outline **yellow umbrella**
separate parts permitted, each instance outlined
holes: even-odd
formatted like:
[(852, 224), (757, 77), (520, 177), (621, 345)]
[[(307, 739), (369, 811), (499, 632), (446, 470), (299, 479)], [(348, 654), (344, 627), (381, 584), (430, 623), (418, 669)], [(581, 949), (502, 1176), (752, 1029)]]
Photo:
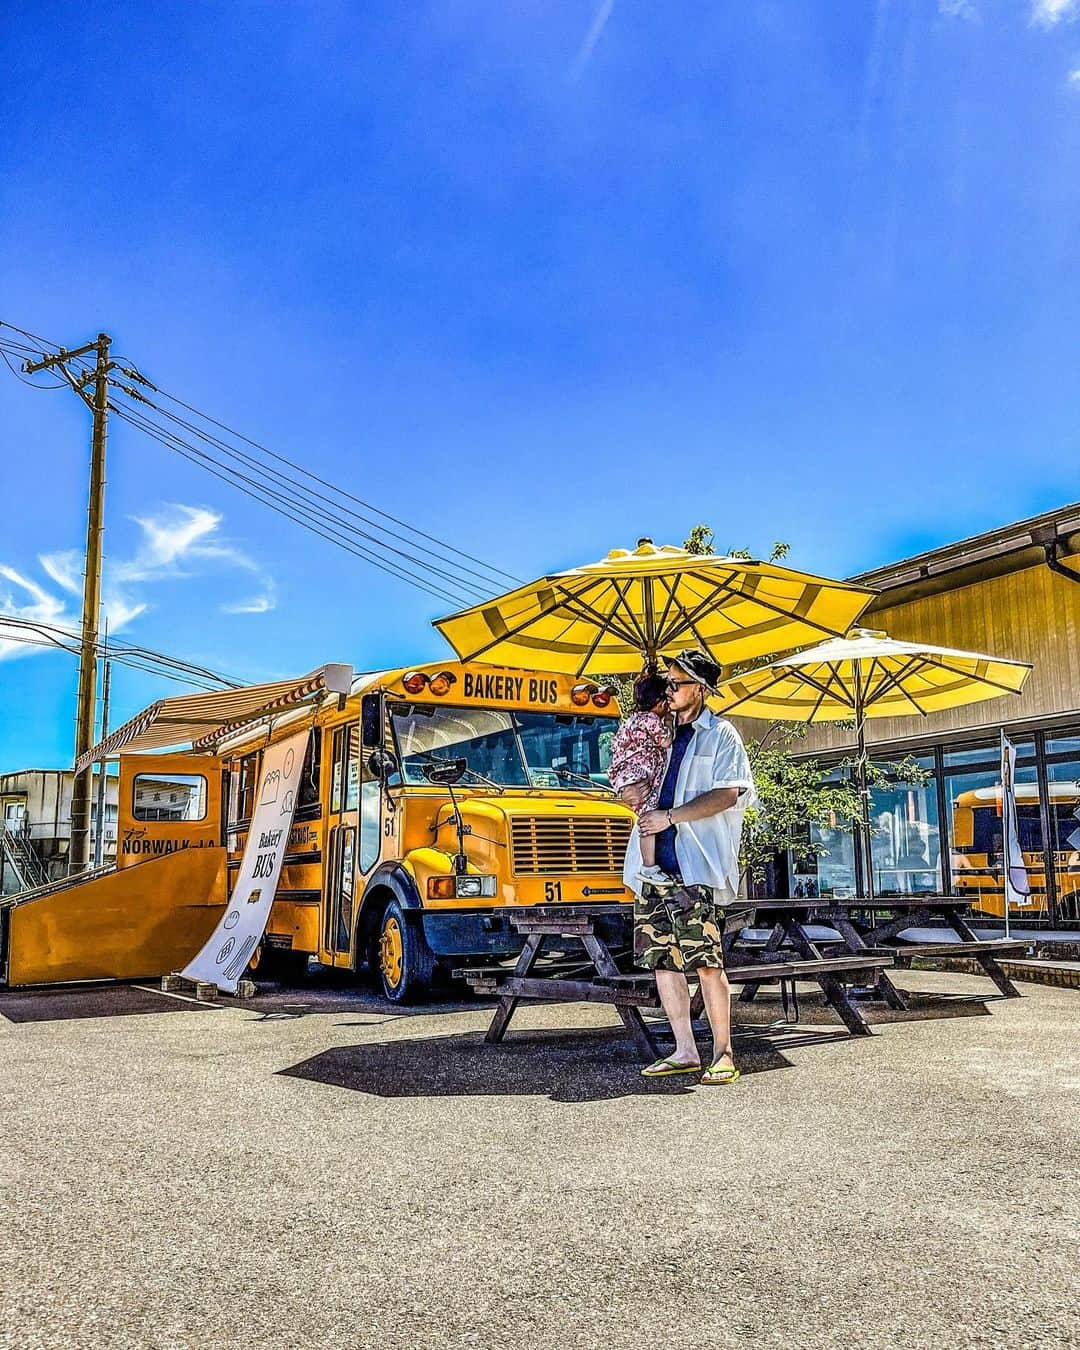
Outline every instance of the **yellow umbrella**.
[(1029, 663), (921, 643), (890, 639), (883, 631), (856, 628), (843, 638), (827, 642), (781, 659), (725, 682), (709, 703), (716, 711), (769, 720), (820, 722), (854, 719), (856, 724), (857, 772), (862, 804), (862, 840), (869, 896), (874, 896), (870, 860), (869, 791), (866, 778), (865, 719), (931, 713), (1021, 691), (1032, 668)]
[(798, 572), (775, 564), (711, 555), (699, 555), (642, 539), (635, 550), (614, 549), (601, 561), (552, 575), (434, 622), (461, 658), (562, 673), (626, 674), (637, 670), (643, 661), (687, 647), (705, 648), (719, 664), (734, 664), (845, 632), (874, 596), (867, 588)]

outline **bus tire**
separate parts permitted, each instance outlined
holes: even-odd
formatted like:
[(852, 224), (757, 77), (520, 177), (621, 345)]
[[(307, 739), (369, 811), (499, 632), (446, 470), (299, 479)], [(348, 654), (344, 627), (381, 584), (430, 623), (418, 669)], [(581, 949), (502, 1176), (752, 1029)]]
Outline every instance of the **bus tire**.
[(390, 900), (381, 917), (376, 945), (378, 970), (385, 996), (392, 1002), (403, 1004), (418, 1002), (429, 995), (435, 962), (434, 957), (419, 925), (409, 923), (397, 898)]

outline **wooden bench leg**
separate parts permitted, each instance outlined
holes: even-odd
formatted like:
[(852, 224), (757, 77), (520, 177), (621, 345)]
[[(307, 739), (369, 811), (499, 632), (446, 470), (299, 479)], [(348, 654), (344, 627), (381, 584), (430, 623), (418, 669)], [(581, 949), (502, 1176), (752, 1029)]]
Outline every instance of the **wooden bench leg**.
[(634, 1006), (617, 1005), (617, 1011), (638, 1049), (650, 1059), (655, 1058), (659, 1052), (659, 1046), (639, 1010)]
[(994, 956), (987, 954), (983, 954), (976, 957), (985, 972), (992, 980), (1000, 992), (1007, 998), (1019, 998), (1023, 996), (1000, 965)]
[[(784, 924), (776, 923), (768, 941), (760, 954), (761, 959), (765, 960), (780, 949), (786, 935), (786, 930)], [(752, 981), (745, 984), (739, 995), (739, 1001), (746, 1003), (752, 1002), (759, 990), (761, 984)]]
[(518, 998), (504, 995), (500, 1000), (492, 1021), (485, 1035), (485, 1043), (496, 1044), (502, 1040), (519, 1002)]
[[(519, 1003), (519, 998), (503, 994), (485, 1036), (485, 1043), (496, 1044), (502, 1040)], [(529, 974), (539, 957), (544, 941), (544, 934), (531, 934), (526, 940), (513, 971), (514, 976), (523, 977)]]
[(884, 970), (880, 970), (877, 975), (876, 982), (876, 988), (879, 996), (883, 999), (887, 1006), (895, 1010), (906, 1010), (908, 1005), (904, 994), (893, 982)]
[(842, 983), (837, 977), (823, 973), (816, 977), (821, 987), (826, 1000), (833, 1008), (852, 1034), (869, 1036), (873, 1034), (872, 1030), (861, 1011), (850, 999)]

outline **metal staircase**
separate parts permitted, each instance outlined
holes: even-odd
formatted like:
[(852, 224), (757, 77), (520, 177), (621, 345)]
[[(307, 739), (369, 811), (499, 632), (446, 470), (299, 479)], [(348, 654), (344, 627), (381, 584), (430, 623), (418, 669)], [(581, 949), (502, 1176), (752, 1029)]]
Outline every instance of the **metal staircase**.
[(48, 886), (50, 879), (47, 870), (34, 845), (28, 830), (22, 829), (15, 831), (9, 830), (0, 825), (0, 859), (8, 864), (16, 879), (19, 889), (15, 894)]

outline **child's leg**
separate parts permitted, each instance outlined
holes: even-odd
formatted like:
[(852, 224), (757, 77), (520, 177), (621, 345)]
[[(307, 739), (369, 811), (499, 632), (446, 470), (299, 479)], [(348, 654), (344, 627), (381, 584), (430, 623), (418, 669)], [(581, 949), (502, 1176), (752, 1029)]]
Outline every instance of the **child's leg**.
[(655, 865), (656, 859), (656, 835), (643, 835), (640, 840), (643, 865), (647, 867), (651, 867)]

